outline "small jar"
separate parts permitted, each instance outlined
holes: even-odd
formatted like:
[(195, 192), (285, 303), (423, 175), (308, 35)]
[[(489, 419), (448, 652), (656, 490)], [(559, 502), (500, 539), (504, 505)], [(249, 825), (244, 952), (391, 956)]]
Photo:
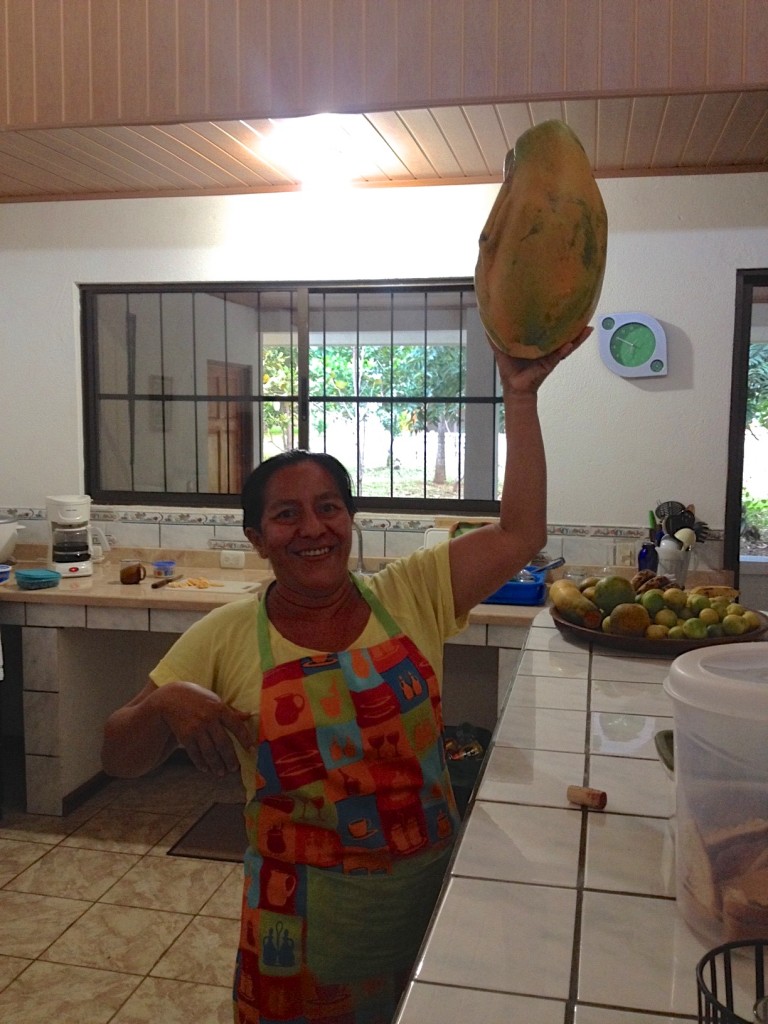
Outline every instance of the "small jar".
[(175, 570), (176, 562), (173, 560), (159, 560), (152, 563), (153, 576), (156, 578), (166, 578), (172, 576)]

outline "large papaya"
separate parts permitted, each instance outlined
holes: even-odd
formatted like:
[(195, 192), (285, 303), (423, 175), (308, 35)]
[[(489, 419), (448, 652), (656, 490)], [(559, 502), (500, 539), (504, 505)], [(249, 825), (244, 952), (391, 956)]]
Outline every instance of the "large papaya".
[(603, 281), (607, 250), (607, 214), (586, 154), (577, 136), (563, 121), (548, 120), (524, 132), (507, 155), (504, 167), (504, 180), (479, 239), (479, 254), (475, 272), (475, 288), (481, 322), (494, 345), (510, 355), (534, 359), (554, 350), (578, 336), (595, 312)]

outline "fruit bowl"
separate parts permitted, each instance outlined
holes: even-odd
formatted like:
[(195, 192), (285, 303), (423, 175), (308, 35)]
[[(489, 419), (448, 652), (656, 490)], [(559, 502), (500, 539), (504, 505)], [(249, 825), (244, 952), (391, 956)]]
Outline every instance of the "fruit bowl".
[(700, 639), (653, 639), (605, 633), (598, 629), (592, 629), (570, 623), (552, 606), (550, 610), (556, 626), (564, 636), (611, 649), (673, 658), (690, 650), (717, 645), (748, 642), (764, 639), (768, 629), (768, 617), (761, 612), (757, 612), (762, 624), (756, 629), (742, 635)]

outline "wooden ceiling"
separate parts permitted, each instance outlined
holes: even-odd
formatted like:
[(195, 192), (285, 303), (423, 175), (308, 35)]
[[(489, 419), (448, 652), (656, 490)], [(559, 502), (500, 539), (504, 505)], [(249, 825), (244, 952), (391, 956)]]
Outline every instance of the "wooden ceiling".
[[(362, 146), (367, 156), (352, 181), (361, 186), (422, 185), (499, 182), (505, 153), (525, 129), (550, 117), (561, 118), (573, 127), (583, 143), (598, 177), (768, 170), (768, 90), (445, 106), (339, 115), (340, 132)], [(44, 128), (0, 132), (0, 201), (11, 202), (60, 199), (218, 194), (287, 191), (301, 184), (262, 149), (274, 125), (268, 120), (218, 120), (196, 122)]]
[[(266, 151), (276, 119), (295, 125), (304, 116), (337, 110), (336, 144), (356, 143), (364, 154), (351, 179), (362, 187), (499, 182), (505, 154), (528, 127), (551, 117), (565, 120), (581, 138), (597, 176), (686, 174), (768, 170), (768, 2), (764, 0), (0, 0), (0, 202), (286, 191), (300, 187), (297, 174)], [(335, 154), (323, 155), (323, 139), (305, 147), (318, 165), (327, 166)]]

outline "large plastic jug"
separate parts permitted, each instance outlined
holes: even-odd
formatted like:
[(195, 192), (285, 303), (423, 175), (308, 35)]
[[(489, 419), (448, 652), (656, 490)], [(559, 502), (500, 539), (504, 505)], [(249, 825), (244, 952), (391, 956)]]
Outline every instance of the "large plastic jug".
[(712, 946), (735, 940), (768, 936), (768, 642), (757, 641), (705, 646), (681, 655), (672, 662), (664, 686), (674, 705), (674, 769), (676, 792), (676, 893), (679, 911), (692, 929)]

